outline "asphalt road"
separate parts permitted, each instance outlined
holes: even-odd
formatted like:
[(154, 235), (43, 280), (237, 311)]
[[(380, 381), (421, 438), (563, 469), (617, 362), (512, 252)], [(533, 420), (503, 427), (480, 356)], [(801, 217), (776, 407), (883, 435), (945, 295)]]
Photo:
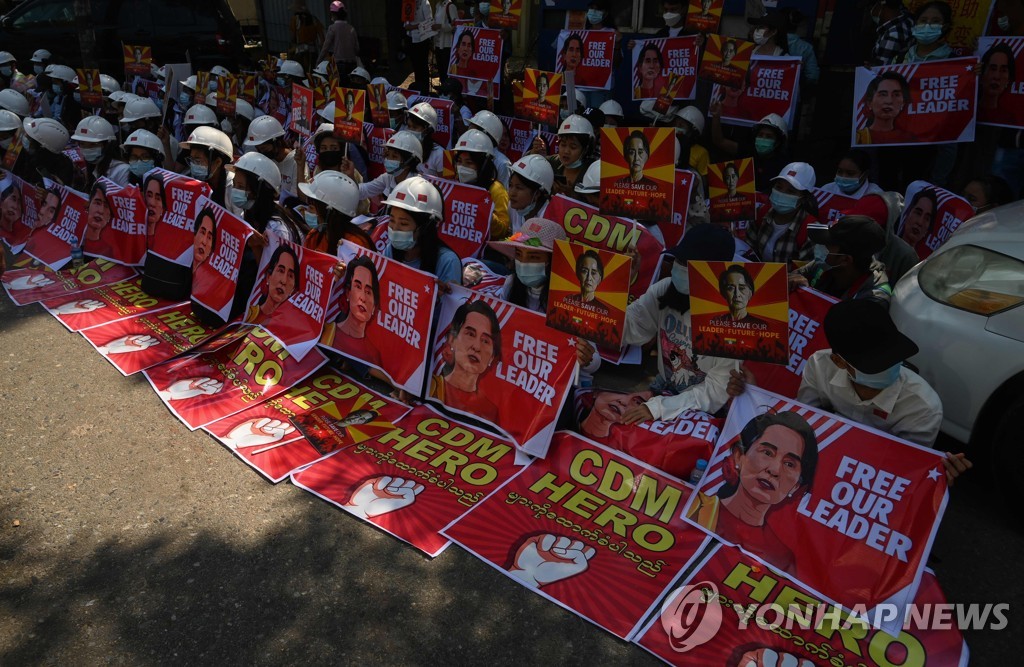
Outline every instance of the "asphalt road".
[[(4, 417), (0, 450), (0, 665), (55, 664), (354, 664), (658, 664), (652, 657), (520, 587), (454, 546), (432, 561), (394, 539), (286, 483), (271, 486), (202, 432), (191, 433), (166, 410), (142, 377), (123, 378), (78, 335), (69, 333), (38, 306), (16, 308), (0, 295), (0, 400)], [(967, 634), (975, 665), (1018, 664), (1024, 589), (1013, 574), (1024, 549), (1024, 535), (1012, 526), (1008, 508), (991, 497), (984, 468), (975, 470), (955, 488), (935, 548), (935, 568), (951, 602), (1011, 602), (1009, 629)]]

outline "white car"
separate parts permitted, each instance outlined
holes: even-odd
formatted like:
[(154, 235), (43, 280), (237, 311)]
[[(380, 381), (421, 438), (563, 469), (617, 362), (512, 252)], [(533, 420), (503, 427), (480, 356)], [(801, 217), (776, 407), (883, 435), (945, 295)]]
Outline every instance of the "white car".
[(896, 284), (890, 312), (898, 327), (920, 347), (920, 352), (909, 360), (941, 396), (944, 414), (942, 432), (971, 446), (971, 452), (979, 456), (992, 453), (991, 465), (1001, 485), (1018, 483), (1011, 478), (1015, 470), (1008, 457), (1023, 444), (1020, 419), (1024, 418), (1024, 200), (979, 215), (966, 222), (932, 255), (912, 269)]

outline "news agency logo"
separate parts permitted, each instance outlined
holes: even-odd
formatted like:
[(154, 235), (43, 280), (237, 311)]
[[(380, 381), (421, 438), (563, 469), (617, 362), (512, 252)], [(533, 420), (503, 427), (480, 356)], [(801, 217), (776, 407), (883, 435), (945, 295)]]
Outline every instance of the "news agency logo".
[(677, 589), (663, 603), (661, 615), (662, 626), (667, 635), (670, 647), (676, 652), (685, 653), (710, 641), (720, 630), (723, 618), (721, 605), (718, 600), (718, 589), (713, 582), (702, 582), (695, 584), (685, 585)]

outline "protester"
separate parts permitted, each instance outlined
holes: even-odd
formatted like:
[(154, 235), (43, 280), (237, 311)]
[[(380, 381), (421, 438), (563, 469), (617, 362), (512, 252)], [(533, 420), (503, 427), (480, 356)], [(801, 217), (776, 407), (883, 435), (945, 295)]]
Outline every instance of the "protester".
[(756, 187), (760, 192), (767, 189), (774, 177), (787, 162), (788, 149), (787, 142), (789, 129), (784, 119), (777, 114), (768, 114), (752, 127), (749, 136), (741, 142), (724, 136), (721, 120), (722, 102), (716, 99), (710, 105), (712, 143), (721, 151), (730, 157), (741, 158), (754, 157)]
[(221, 206), (226, 206), (227, 174), (225, 167), (233, 161), (233, 148), (227, 135), (220, 130), (209, 127), (199, 127), (192, 132), (187, 141), (180, 145), (189, 152), (188, 165), (190, 178), (208, 183), (212, 190), (210, 199)]
[(902, 0), (876, 0), (869, 9), (869, 16), (876, 26), (875, 41), (871, 51), (871, 58), (870, 65), (883, 65), (898, 61), (908, 50), (912, 44), (912, 32), (915, 22), (914, 18), (906, 8)]
[(847, 151), (838, 163), (835, 179), (821, 187), (822, 191), (858, 199), (870, 194), (881, 194), (884, 190), (869, 180), (871, 169), (871, 156), (866, 150), (854, 148)]
[(526, 155), (509, 168), (510, 172), (508, 192), (509, 201), (510, 233), (514, 234), (520, 231), (527, 217), (542, 217), (553, 188), (554, 173), (549, 162), (539, 155)]
[(815, 245), (815, 260), (801, 267), (789, 275), (790, 290), (803, 286), (809, 286), (841, 300), (858, 299), (870, 299), (888, 307), (892, 292), (884, 266), (874, 258), (884, 248), (886, 240), (885, 231), (870, 217), (858, 215), (846, 215), (829, 228), (809, 230), (808, 236)]
[(897, 193), (884, 192), (864, 196), (851, 208), (845, 214), (849, 216), (867, 216), (885, 231), (885, 244), (882, 250), (875, 255), (885, 268), (891, 286), (895, 286), (899, 279), (920, 261), (915, 249), (897, 235), (903, 207), (903, 197)]
[(677, 168), (690, 168), (700, 174), (702, 178), (706, 178), (708, 166), (710, 159), (707, 149), (699, 142), (705, 126), (704, 115), (693, 105), (679, 108), (674, 114), (673, 122), (677, 139), (679, 143), (679, 155), (677, 161)]
[(443, 89), (448, 80), (448, 64), (450, 59), (454, 29), (454, 23), (459, 17), (457, 8), (453, 0), (440, 0), (435, 6), (433, 28), (436, 32), (433, 43), (434, 51), (434, 61), (437, 67), (440, 83)]
[(443, 169), (443, 148), (434, 141), (433, 134), (437, 127), (438, 119), (436, 110), (427, 102), (419, 102), (409, 109), (406, 115), (406, 123), (405, 130), (412, 133), (420, 141), (422, 152), (424, 157), (418, 168), (421, 173), (433, 176), (441, 176)]
[(305, 0), (297, 0), (294, 4), (294, 12), (289, 25), (293, 57), (306, 69), (310, 69), (322, 58), (318, 58), (314, 62), (314, 54), (318, 53), (325, 38), (323, 25), (317, 17), (310, 13)]
[(984, 176), (970, 180), (963, 188), (963, 196), (971, 205), (975, 213), (981, 213), (996, 207), (1011, 203), (1015, 198), (1009, 184), (1003, 179), (997, 176), (989, 174)]
[(808, 163), (796, 162), (785, 166), (773, 180), (768, 205), (762, 207), (763, 214), (749, 226), (746, 241), (762, 261), (788, 263), (795, 259), (804, 260), (810, 259), (814, 244), (808, 239), (808, 226), (816, 221), (817, 207), (811, 190), (815, 182), (814, 169)]
[[(392, 135), (384, 145), (384, 173), (368, 182), (359, 184), (359, 195), (361, 199), (390, 195), (397, 184), (417, 174), (423, 156), (420, 142), (412, 132), (400, 131)], [(351, 159), (345, 158), (341, 161), (340, 171), (354, 180), (356, 173), (354, 164)]]
[(949, 58), (952, 54), (952, 49), (947, 40), (948, 36), (952, 29), (952, 10), (949, 4), (941, 0), (935, 0), (921, 6), (914, 15), (914, 25), (912, 29), (913, 43), (901, 59), (894, 58), (892, 62), (912, 63)]
[(438, 237), (438, 227), (444, 216), (442, 197), (437, 188), (421, 177), (413, 176), (397, 184), (386, 201), (390, 215), (387, 244), (383, 251), (385, 257), (392, 258), (411, 267), (434, 275), (441, 281), (459, 284), (462, 271), (459, 257)]
[(574, 187), (572, 196), (577, 199), (581, 200), (595, 207), (599, 207), (600, 191), (600, 180), (601, 162), (595, 159), (588, 168), (581, 181)]
[(356, 216), (360, 198), (358, 185), (349, 177), (335, 171), (326, 171), (319, 174), (309, 183), (301, 183), (298, 188), (313, 204), (319, 224), (306, 237), (304, 246), (313, 250), (329, 254), (336, 254), (339, 241), (346, 240), (368, 249), (374, 249), (373, 242), (367, 233), (353, 223), (352, 219)]
[(504, 187), (508, 188), (510, 175), (509, 171), (510, 159), (499, 149), (505, 134), (505, 128), (500, 118), (492, 112), (487, 110), (480, 110), (467, 121), (467, 128), (482, 131), (491, 141), (493, 145), (492, 155), (498, 179)]
[(70, 135), (66, 128), (53, 118), (26, 118), (23, 122), (23, 148), (13, 169), (13, 173), (29, 183), (39, 186), (44, 186), (43, 179), (50, 179), (62, 184), (70, 185), (74, 177), (74, 167), (70, 159), (62, 153), (70, 141)]
[(468, 185), (475, 185), (489, 191), (493, 205), (490, 229), (490, 240), (499, 240), (509, 236), (509, 197), (504, 187), (498, 180), (493, 158), (493, 143), (486, 134), (478, 130), (469, 130), (459, 138), (454, 148), (457, 176), (459, 181)]
[[(548, 158), (555, 175), (554, 194), (565, 194), (572, 196), (573, 189), (581, 180), (593, 160), (592, 154), (596, 140), (592, 124), (581, 116), (574, 114), (565, 119), (559, 126), (558, 135), (559, 141), (557, 154)], [(534, 143), (531, 152), (546, 154), (546, 148), (539, 138)]]
[(297, 171), (298, 167), (294, 152), (287, 144), (285, 138), (285, 131), (281, 123), (271, 115), (265, 115), (256, 118), (250, 123), (248, 133), (244, 145), (253, 149), (273, 161), (278, 167), (281, 177), (281, 197), (282, 201), (296, 194)]
[(128, 165), (120, 159), (120, 152), (114, 129), (109, 122), (99, 116), (88, 116), (79, 122), (71, 139), (76, 142), (88, 167), (86, 189), (90, 189), (98, 178), (105, 177), (123, 186), (128, 184), (130, 173)]
[(121, 147), (124, 152), (129, 173), (128, 182), (133, 185), (141, 186), (145, 175), (154, 168), (162, 167), (165, 155), (163, 143), (155, 134), (140, 128), (129, 135)]
[(431, 95), (431, 84), (429, 74), (429, 52), (432, 42), (433, 32), (424, 32), (419, 28), (425, 24), (433, 25), (433, 12), (428, 0), (415, 0), (415, 11), (413, 20), (403, 24), (403, 28), (408, 34), (411, 44), (407, 54), (413, 65), (416, 89), (423, 95)]
[(804, 22), (805, 17), (799, 9), (791, 7), (779, 10), (786, 23), (785, 30), (787, 34), (787, 51), (789, 55), (801, 57), (801, 81), (810, 84), (817, 84), (820, 77), (820, 69), (813, 45), (799, 37), (797, 30)]
[(748, 23), (752, 26), (749, 36), (756, 46), (752, 55), (761, 56), (776, 56), (789, 55), (789, 48), (788, 23), (785, 17), (779, 12), (772, 12), (760, 18), (748, 19)]

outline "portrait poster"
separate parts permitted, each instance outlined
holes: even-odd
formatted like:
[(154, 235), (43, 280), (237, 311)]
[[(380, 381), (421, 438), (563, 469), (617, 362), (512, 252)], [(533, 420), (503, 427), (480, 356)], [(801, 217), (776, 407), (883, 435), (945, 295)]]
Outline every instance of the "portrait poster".
[(742, 85), (750, 67), (752, 54), (756, 45), (752, 42), (728, 37), (724, 37), (713, 33), (706, 36), (705, 49), (698, 74), (699, 78), (732, 87), (737, 88)]
[(310, 136), (314, 127), (314, 119), (315, 109), (312, 89), (296, 84), (292, 84), (291, 94), (290, 115), (291, 122), (290, 129), (302, 136)]
[[(0, 207), (0, 237), (11, 249), (13, 255), (21, 252), (35, 227), (42, 224), (39, 220), (40, 192), (36, 187), (10, 172), (0, 171), (0, 195), (3, 201)], [(52, 213), (48, 218), (52, 222)]]
[(656, 394), (650, 389), (627, 391), (591, 387), (577, 389), (574, 398), (574, 412), (577, 432), (594, 441), (633, 457), (660, 471), (681, 479), (688, 479), (700, 459), (709, 460), (724, 421), (704, 412), (693, 410), (686, 410), (673, 419), (645, 421), (626, 425), (622, 419), (624, 413), (631, 408), (641, 405)]
[(123, 375), (127, 376), (162, 363), (194, 348), (213, 337), (224, 329), (208, 327), (195, 319), (189, 303), (171, 305), (161, 310), (147, 310), (133, 316), (82, 330), (81, 334), (97, 351)]
[(147, 249), (147, 210), (139, 188), (133, 185), (121, 186), (106, 177), (100, 177), (90, 191), (85, 213), (86, 221), (84, 232), (84, 251), (88, 255), (128, 265), (142, 265)]
[(599, 346), (617, 350), (621, 347), (632, 264), (630, 256), (594, 248), (578, 243), (559, 239), (554, 242), (548, 297), (547, 320), (548, 326), (592, 342)]
[(207, 94), (210, 92), (209, 89), (210, 75), (209, 71), (200, 70), (195, 72), (196, 78), (195, 92), (193, 100), (193, 104), (205, 104)]
[(664, 220), (671, 216), (675, 178), (675, 159), (676, 141), (674, 128), (632, 128), (606, 127), (601, 129), (601, 165), (599, 202), (602, 213), (654, 221)]
[(441, 178), (448, 180), (455, 180), (457, 176), (455, 150), (444, 149), (442, 153), (442, 167)]
[(229, 118), (235, 117), (238, 94), (238, 88), (235, 75), (229, 74), (216, 77), (218, 89), (217, 96), (217, 112)]
[(124, 69), (127, 80), (137, 75), (147, 79), (152, 76), (151, 66), (153, 61), (151, 46), (135, 45), (131, 45), (122, 43), (122, 47), (124, 64)]
[[(978, 96), (977, 123), (1019, 129), (1024, 128), (1024, 37), (983, 37), (978, 42), (977, 54), (980, 58), (980, 72)], [(1017, 76), (1011, 77), (1011, 72)]]
[(78, 332), (84, 329), (121, 320), (148, 312), (164, 309), (177, 304), (165, 299), (149, 295), (143, 291), (141, 286), (142, 278), (136, 277), (125, 281), (93, 288), (73, 295), (56, 297), (42, 302), (43, 307), (71, 332)]
[(788, 127), (794, 127), (799, 100), (799, 86), (802, 63), (799, 57), (777, 56), (753, 56), (749, 71), (738, 87), (715, 84), (712, 93), (712, 99), (721, 102), (721, 123), (751, 127), (769, 114), (777, 114), (785, 120)]
[(253, 73), (244, 72), (237, 75), (237, 84), (238, 88), (237, 99), (243, 99), (252, 105), (256, 105), (257, 75)]
[(73, 268), (55, 271), (43, 265), (32, 266), (10, 269), (0, 275), (0, 281), (12, 302), (19, 306), (78, 293), (103, 285), (114, 284), (138, 275), (133, 268), (100, 259), (96, 259), (78, 268)]
[(520, 25), (521, 16), (522, 12), (523, 0), (490, 0), (490, 10), (487, 16), (487, 25), (493, 28), (518, 29)]
[(206, 197), (202, 197), (196, 204), (199, 211), (196, 221), (191, 297), (193, 301), (215, 313), (223, 320), (228, 320), (238, 283), (245, 245), (254, 231), (246, 222)]
[(543, 457), (546, 453), (561, 409), (576, 374), (577, 358), (574, 337), (547, 327), (543, 315), (498, 299), (456, 286), (441, 297), (432, 357), (428, 400), (445, 405), (451, 411), (479, 419), (494, 426), (527, 454)]
[[(245, 463), (274, 484), (281, 481), (293, 471), (348, 447), (395, 430), (395, 422), (408, 411), (409, 407), (371, 390), (332, 367), (325, 366), (303, 381), (291, 387), (283, 394), (251, 406), (240, 412), (207, 425), (204, 429)], [(308, 427), (313, 422), (332, 437), (320, 437)], [(303, 428), (313, 436), (306, 437)]]
[(359, 143), (364, 122), (366, 91), (347, 88), (334, 88), (333, 100), (335, 104), (334, 111), (334, 135), (346, 141)]
[(531, 122), (522, 118), (499, 115), (505, 127), (505, 135), (508, 141), (508, 145), (504, 152), (512, 163), (518, 160), (529, 151), (532, 140), (535, 135), (535, 129)]
[(627, 641), (634, 635), (648, 612), (674, 580), (710, 542), (698, 531), (690, 529), (679, 516), (691, 487), (632, 458), (569, 432), (561, 431), (554, 436), (549, 457), (532, 461), (507, 483), (441, 532), (447, 537), (489, 565), (552, 602)]
[(699, 58), (698, 35), (636, 40), (632, 52), (632, 100), (656, 99), (663, 94), (675, 100), (684, 99), (693, 99), (695, 93), (697, 69)]
[(573, 73), (575, 87), (583, 90), (610, 89), (613, 72), (617, 32), (610, 30), (562, 30), (559, 34), (556, 45), (556, 60), (555, 73)]
[(708, 166), (709, 212), (711, 221), (724, 222), (753, 219), (755, 214), (755, 178), (753, 158), (743, 158), (719, 163), (713, 163)]
[(437, 187), (442, 196), (444, 204), (444, 220), (438, 227), (438, 235), (460, 258), (479, 257), (490, 238), (490, 228), (494, 206), (489, 191), (477, 186), (464, 184), (451, 180), (427, 176), (427, 180)]
[[(821, 664), (862, 665), (866, 667), (945, 665), (951, 667), (967, 667), (969, 650), (954, 621), (942, 628), (911, 620), (911, 625), (888, 635), (826, 601), (786, 575), (765, 567), (734, 547), (715, 545), (687, 577), (672, 587), (634, 642), (670, 665), (770, 665), (804, 667)], [(932, 609), (932, 620), (939, 609), (950, 608), (933, 572), (925, 569), (913, 604), (919, 609)]]
[(503, 39), (501, 30), (468, 26), (457, 26), (454, 33), (448, 70), (449, 75), (461, 80), (465, 95), (488, 98), (487, 86), (491, 86), (491, 90), (494, 100), (500, 96)]
[(516, 109), (516, 116), (526, 120), (553, 126), (559, 124), (559, 108), (563, 75), (556, 73), (529, 68), (525, 68), (524, 76), (522, 102)]
[(248, 301), (244, 321), (265, 328), (283, 344), (289, 353), (301, 360), (313, 349), (321, 337), (326, 319), (326, 312), (335, 278), (333, 270), (338, 258), (334, 256), (314, 251), (283, 239), (272, 232), (266, 234), (268, 243), (263, 252), (253, 290)]
[(685, 22), (685, 27), (696, 32), (707, 33), (718, 33), (725, 0), (689, 0)]
[(390, 117), (388, 111), (386, 96), (387, 92), (383, 83), (375, 84), (372, 83), (367, 86), (366, 97), (370, 115), (370, 119), (373, 124), (382, 128), (390, 128)]
[[(948, 496), (942, 454), (749, 385), (742, 395), (734, 397), (714, 455), (702, 480), (686, 504), (686, 520), (805, 585), (809, 591), (849, 610), (859, 606), (869, 612), (881, 602), (897, 604), (901, 610), (914, 599)], [(900, 614), (883, 622), (881, 629), (892, 632), (900, 627), (904, 619)]]
[(856, 68), (851, 141), (853, 145), (912, 145), (974, 141), (979, 76), (974, 72), (979, 60), (975, 57), (969, 57), (871, 68)]
[[(13, 169), (20, 155), (24, 148), (24, 140), (25, 132), (23, 128), (15, 130), (11, 143), (5, 151), (3, 155), (2, 166), (4, 170), (9, 170)], [(45, 100), (45, 95), (40, 98)]]
[(269, 333), (260, 327), (238, 326), (205, 346), (179, 359), (172, 360), (144, 371), (146, 379), (170, 411), (192, 431), (242, 411), (259, 402), (275, 398), (302, 382), (326, 362), (326, 357), (318, 350), (312, 350), (301, 360), (292, 355)]
[(690, 283), (690, 308), (692, 325), (693, 351), (698, 355), (785, 364), (788, 360), (788, 277), (785, 263), (711, 262), (692, 260), (687, 264)]
[(433, 557), (438, 555), (450, 544), (440, 531), (497, 489), (518, 471), (515, 444), (487, 432), (456, 421), (425, 405), (418, 405), (398, 421), (394, 429), (371, 440), (349, 447), (292, 475), (293, 483)]
[(897, 235), (914, 248), (920, 259), (924, 259), (941, 246), (963, 222), (975, 215), (971, 205), (963, 198), (949, 191), (924, 181), (914, 181), (908, 185), (904, 198), (904, 207), (898, 227)]
[(811, 192), (817, 203), (819, 211), (818, 220), (830, 226), (844, 216), (851, 209), (856, 206), (859, 200), (854, 198), (843, 195), (825, 191), (818, 188), (811, 188)]
[(665, 246), (669, 249), (673, 248), (681, 241), (686, 229), (689, 208), (695, 186), (701, 188), (701, 182), (696, 173), (688, 169), (675, 169), (675, 187), (673, 195), (672, 215), (669, 219), (660, 221), (659, 227), (665, 240)]
[(364, 124), (363, 130), (368, 157), (368, 162), (367, 166), (368, 174), (371, 179), (381, 175), (385, 172), (383, 164), (384, 156), (384, 150), (387, 140), (396, 132), (388, 127), (378, 127), (374, 125)]
[(788, 355), (785, 365), (763, 362), (748, 362), (744, 365), (755, 375), (757, 385), (777, 394), (796, 399), (806, 362), (813, 353), (830, 347), (824, 332), (823, 323), (826, 313), (837, 300), (830, 296), (808, 287), (803, 287), (789, 294)]
[(437, 123), (432, 133), (432, 137), (436, 145), (446, 149), (451, 147), (453, 132), (453, 114), (458, 113), (453, 101), (434, 97), (418, 96), (410, 100), (410, 107), (421, 102), (426, 102), (433, 108), (437, 115)]
[(320, 340), (320, 346), (345, 355), (379, 370), (387, 376), (392, 385), (416, 396), (422, 393), (431, 345), (431, 324), (435, 307), (436, 281), (433, 276), (344, 240), (338, 249), (339, 257), (346, 265), (345, 273), (332, 295), (329, 317)]
[(156, 169), (147, 173), (143, 181), (142, 191), (147, 213), (146, 219), (149, 238), (149, 252), (161, 258), (182, 266), (191, 266), (195, 234), (194, 225), (197, 212), (197, 203), (201, 197), (208, 196), (213, 192), (208, 184), (162, 169)]
[(92, 109), (101, 109), (104, 103), (103, 96), (103, 92), (100, 80), (100, 70), (91, 68), (78, 68), (76, 71), (78, 79), (78, 89), (81, 106)]

